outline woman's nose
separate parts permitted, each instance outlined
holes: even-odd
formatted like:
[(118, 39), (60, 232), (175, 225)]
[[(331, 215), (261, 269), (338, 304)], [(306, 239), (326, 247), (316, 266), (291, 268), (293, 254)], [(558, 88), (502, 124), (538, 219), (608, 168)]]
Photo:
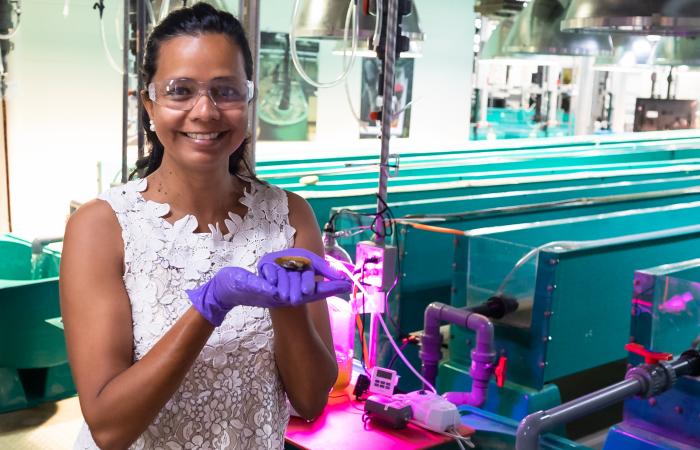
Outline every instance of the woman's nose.
[(208, 91), (200, 91), (199, 95), (189, 115), (194, 115), (195, 118), (207, 119), (211, 120), (220, 118), (220, 111), (216, 106)]

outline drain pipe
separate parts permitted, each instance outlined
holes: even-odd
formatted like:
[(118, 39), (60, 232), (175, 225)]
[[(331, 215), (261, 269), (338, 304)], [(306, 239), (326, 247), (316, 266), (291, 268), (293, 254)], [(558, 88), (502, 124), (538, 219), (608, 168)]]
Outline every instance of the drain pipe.
[(625, 380), (608, 387), (550, 409), (545, 411), (539, 411), (529, 415), (520, 423), (516, 435), (516, 450), (539, 450), (539, 435), (558, 426), (585, 416), (618, 402), (636, 395), (644, 397), (650, 397), (666, 391), (672, 387), (678, 377), (687, 375), (694, 376), (700, 375), (700, 353), (694, 349), (685, 352), (676, 360), (671, 362), (661, 361), (655, 364), (642, 365), (632, 368), (627, 372)]
[(496, 355), (494, 348), (494, 332), (492, 322), (486, 317), (468, 310), (456, 308), (439, 302), (432, 302), (425, 311), (424, 333), (421, 339), (421, 349), (420, 353), (423, 375), (431, 384), (435, 383), (438, 364), (441, 358), (441, 348), (442, 338), (439, 328), (442, 321), (468, 328), (476, 332), (476, 342), (471, 354), (472, 363), (469, 374), (472, 378), (472, 392), (449, 392), (442, 395), (449, 401), (457, 405), (466, 404), (479, 407), (484, 403), (490, 378), (494, 372), (495, 367), (494, 362)]

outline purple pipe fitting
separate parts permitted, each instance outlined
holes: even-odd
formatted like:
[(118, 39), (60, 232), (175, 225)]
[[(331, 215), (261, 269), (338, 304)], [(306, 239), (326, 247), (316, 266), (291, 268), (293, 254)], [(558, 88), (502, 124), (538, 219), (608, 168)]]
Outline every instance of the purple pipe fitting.
[(444, 398), (457, 405), (466, 404), (478, 407), (484, 403), (490, 378), (494, 372), (496, 354), (494, 350), (494, 337), (493, 324), (488, 318), (465, 309), (460, 309), (438, 302), (433, 302), (426, 309), (424, 319), (424, 332), (421, 342), (420, 356), (422, 361), (422, 367), (423, 375), (431, 384), (435, 383), (438, 364), (441, 358), (441, 343), (442, 339), (439, 328), (442, 321), (468, 328), (476, 332), (476, 341), (475, 346), (471, 353), (472, 363), (469, 374), (472, 378), (472, 392), (449, 392), (444, 394)]

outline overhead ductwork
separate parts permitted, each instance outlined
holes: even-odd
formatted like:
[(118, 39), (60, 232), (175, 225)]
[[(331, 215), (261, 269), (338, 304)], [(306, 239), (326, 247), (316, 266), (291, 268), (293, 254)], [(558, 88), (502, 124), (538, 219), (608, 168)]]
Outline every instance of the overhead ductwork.
[(533, 0), (516, 18), (514, 25), (505, 42), (504, 51), (511, 54), (532, 55), (589, 56), (607, 55), (612, 53), (612, 44), (609, 35), (566, 33), (560, 31), (561, 22), (566, 12), (565, 7), (559, 0)]
[(700, 34), (700, 1), (696, 0), (572, 0), (561, 26), (563, 30), (569, 32), (585, 32), (628, 33), (650, 35), (683, 36)]

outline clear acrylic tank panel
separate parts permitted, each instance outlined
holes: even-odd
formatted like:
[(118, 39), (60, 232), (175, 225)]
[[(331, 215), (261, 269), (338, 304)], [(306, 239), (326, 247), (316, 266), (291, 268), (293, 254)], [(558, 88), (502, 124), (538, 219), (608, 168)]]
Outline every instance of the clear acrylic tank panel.
[(531, 325), (534, 294), (538, 260), (538, 249), (530, 246), (486, 237), (472, 237), (469, 242), (467, 284), (467, 306), (472, 307), (483, 303), (493, 296), (502, 295), (516, 299), (519, 305), (516, 311), (495, 322), (501, 325), (507, 325), (522, 329), (529, 329)]
[(700, 258), (661, 266), (636, 272), (634, 284), (633, 311), (632, 327), (637, 341), (653, 351), (666, 352), (678, 354), (688, 349), (700, 335)]

